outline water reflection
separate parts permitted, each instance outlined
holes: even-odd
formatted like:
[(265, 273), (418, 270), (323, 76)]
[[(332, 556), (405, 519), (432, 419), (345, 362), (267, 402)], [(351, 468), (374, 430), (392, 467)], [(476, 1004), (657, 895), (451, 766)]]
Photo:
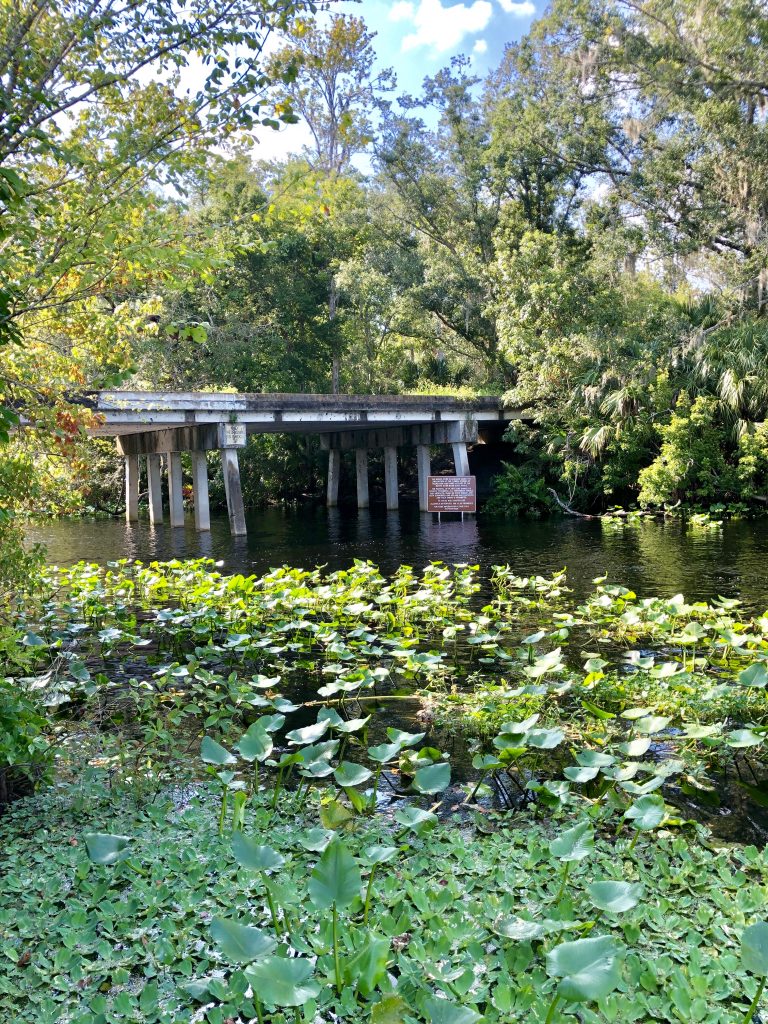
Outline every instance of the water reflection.
[(248, 537), (231, 538), (227, 516), (214, 516), (210, 533), (197, 534), (190, 516), (182, 529), (163, 524), (151, 528), (147, 521), (127, 526), (122, 520), (61, 520), (29, 528), (29, 539), (46, 543), (51, 561), (67, 565), (82, 559), (103, 562), (120, 558), (144, 560), (208, 557), (223, 561), (229, 571), (261, 573), (276, 565), (347, 567), (356, 558), (373, 560), (388, 574), (404, 563), (419, 567), (432, 560), (475, 563), (488, 570), (492, 564), (509, 563), (518, 573), (550, 573), (567, 566), (569, 582), (579, 597), (589, 591), (593, 578), (603, 575), (632, 587), (642, 596), (683, 592), (689, 600), (708, 599), (718, 595), (740, 596), (754, 609), (763, 611), (768, 604), (768, 581), (764, 570), (768, 557), (768, 525), (764, 521), (727, 523), (722, 530), (698, 531), (684, 528), (679, 522), (653, 522), (611, 531), (598, 522), (560, 519), (539, 522), (503, 521), (477, 517), (442, 516), (442, 521), (407, 504), (395, 513), (376, 507), (369, 510), (329, 509), (309, 503), (298, 509), (271, 509), (255, 511), (248, 517)]

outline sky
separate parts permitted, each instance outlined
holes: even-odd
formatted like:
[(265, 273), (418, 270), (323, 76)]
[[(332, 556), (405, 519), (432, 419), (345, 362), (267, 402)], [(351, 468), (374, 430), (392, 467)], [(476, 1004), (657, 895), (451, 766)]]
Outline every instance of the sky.
[[(381, 68), (393, 67), (398, 81), (398, 92), (419, 94), (423, 80), (449, 64), (452, 56), (468, 54), (479, 77), (498, 65), (506, 43), (519, 39), (529, 28), (535, 17), (542, 15), (545, 0), (412, 0), (362, 0), (358, 3), (342, 0), (334, 6), (334, 11), (363, 18), (370, 30), (376, 33), (374, 44)], [(299, 151), (309, 141), (306, 125), (286, 126), (281, 132), (261, 132), (256, 155), (260, 158), (279, 158)], [(367, 170), (363, 159), (360, 169)]]

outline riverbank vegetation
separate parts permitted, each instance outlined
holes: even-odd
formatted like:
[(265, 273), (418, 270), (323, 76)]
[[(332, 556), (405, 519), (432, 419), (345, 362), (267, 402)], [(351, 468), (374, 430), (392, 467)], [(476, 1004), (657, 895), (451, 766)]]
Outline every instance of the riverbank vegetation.
[[(172, 4), (147, 3), (150, 37), (100, 12), (103, 43), (96, 46), (74, 1), (21, 24), (8, 9), (0, 26), (3, 53), (22, 55), (3, 84), (3, 109), (20, 111), (0, 140), (4, 213), (2, 394), (11, 424), (23, 405), (33, 428), (3, 452), (3, 531), (13, 510), (119, 509), (119, 477), (106, 449), (98, 459), (83, 435), (89, 413), (69, 402), (73, 392), (108, 386), (296, 391), (496, 393), (526, 410), (527, 420), (513, 431), (494, 505), (502, 511), (556, 510), (549, 488), (577, 511), (601, 512), (612, 505), (762, 511), (768, 494), (766, 435), (766, 81), (765, 11), (758, 2), (725, 9), (714, 0), (634, 3), (604, 0), (584, 5), (556, 0), (482, 80), (467, 57), (426, 79), (419, 95), (401, 96), (394, 72), (377, 60), (376, 39), (359, 17), (293, 4), (262, 4), (259, 14), (203, 11), (194, 38), (173, 22)], [(253, 439), (243, 457), (247, 501), (291, 499), (319, 490), (322, 454), (300, 439)], [(314, 140), (301, 157), (259, 160), (258, 136), (301, 118)], [(194, 52), (211, 54), (204, 88), (188, 95), (179, 87)], [(138, 73), (145, 65), (159, 72), (150, 82)], [(221, 56), (239, 46), (234, 64)]]
[(486, 579), (473, 567), (432, 564), (419, 573), (406, 566), (389, 578), (364, 561), (336, 573), (283, 568), (259, 578), (221, 575), (211, 562), (88, 564), (44, 573), (37, 600), (23, 603), (2, 639), (12, 675), (0, 693), (4, 736), (0, 765), (6, 797), (23, 796), (0, 818), (4, 863), (0, 916), (0, 1002), (21, 1021), (313, 1021), (330, 1012), (340, 1020), (384, 1022), (563, 1021), (660, 1020), (749, 1021), (759, 1004), (765, 972), (763, 913), (768, 867), (763, 851), (768, 621), (744, 614), (736, 600), (646, 599), (603, 579), (585, 601), (572, 601), (565, 575), (520, 577), (501, 565)]

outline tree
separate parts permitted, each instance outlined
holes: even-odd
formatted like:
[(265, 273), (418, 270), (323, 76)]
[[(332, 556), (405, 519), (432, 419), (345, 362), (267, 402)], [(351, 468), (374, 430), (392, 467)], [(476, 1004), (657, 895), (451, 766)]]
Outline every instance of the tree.
[(336, 14), (327, 27), (302, 19), (295, 21), (291, 33), (291, 41), (275, 54), (270, 64), (272, 75), (289, 81), (276, 89), (279, 104), (288, 104), (307, 124), (313, 139), (313, 148), (305, 154), (315, 170), (332, 175), (348, 170), (353, 157), (367, 149), (374, 140), (374, 114), (382, 103), (382, 95), (395, 87), (392, 69), (375, 70), (374, 33), (369, 32), (363, 19)]

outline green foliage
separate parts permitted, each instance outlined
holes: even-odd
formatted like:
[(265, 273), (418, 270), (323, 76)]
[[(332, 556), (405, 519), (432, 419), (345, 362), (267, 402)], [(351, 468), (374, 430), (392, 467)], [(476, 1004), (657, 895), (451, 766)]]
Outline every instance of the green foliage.
[(482, 509), (486, 514), (510, 517), (539, 518), (550, 513), (554, 504), (548, 492), (546, 483), (537, 466), (524, 465), (519, 467), (509, 463), (504, 463), (502, 472), (494, 477), (492, 494)]
[(31, 791), (39, 781), (48, 777), (53, 761), (53, 750), (50, 739), (53, 725), (41, 711), (39, 706), (18, 682), (12, 679), (0, 678), (0, 807), (15, 798)]
[(728, 459), (729, 437), (718, 416), (717, 402), (714, 398), (701, 396), (693, 400), (684, 393), (679, 399), (669, 424), (660, 427), (661, 447), (658, 457), (639, 474), (639, 501), (644, 507), (670, 505), (682, 500), (691, 506), (706, 505), (738, 493), (737, 474)]

